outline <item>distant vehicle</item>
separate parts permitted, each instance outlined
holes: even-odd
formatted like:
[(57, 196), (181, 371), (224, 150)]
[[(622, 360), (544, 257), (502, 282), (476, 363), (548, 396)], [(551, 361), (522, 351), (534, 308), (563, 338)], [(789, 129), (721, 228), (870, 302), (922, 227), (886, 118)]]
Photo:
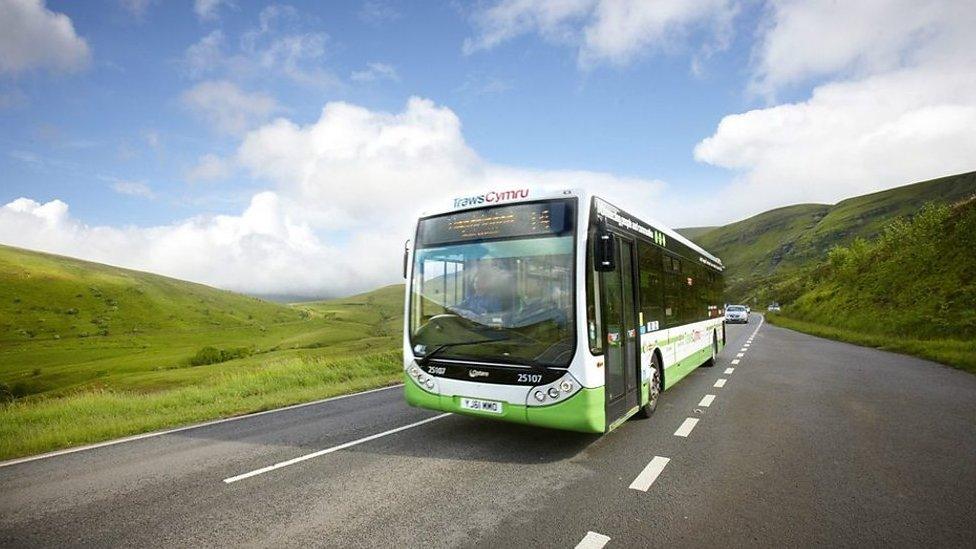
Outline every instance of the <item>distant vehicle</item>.
[(726, 341), (721, 309), (723, 267), (720, 260), (677, 233), (657, 223), (630, 214), (584, 191), (535, 192), (527, 188), (453, 199), (419, 220), (412, 249), (404, 250), (404, 276), (408, 279), (403, 351), (406, 401), (413, 406), (472, 416), (585, 432), (608, 432), (636, 413), (646, 417), (655, 410), (661, 393), (699, 366), (711, 366)]
[(749, 315), (748, 308), (742, 305), (729, 305), (725, 311), (725, 323), (749, 323)]
[(773, 303), (768, 306), (767, 310), (770, 312), (780, 312), (781, 309), (779, 304), (777, 303)]

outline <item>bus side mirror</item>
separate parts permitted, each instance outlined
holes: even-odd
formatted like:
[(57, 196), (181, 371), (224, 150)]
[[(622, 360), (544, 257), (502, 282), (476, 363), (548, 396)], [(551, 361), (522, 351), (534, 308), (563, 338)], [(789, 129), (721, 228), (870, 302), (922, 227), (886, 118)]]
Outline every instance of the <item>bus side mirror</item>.
[(597, 272), (610, 272), (615, 270), (615, 258), (614, 237), (610, 232), (603, 230), (596, 231), (594, 246), (594, 267)]
[(403, 262), (402, 268), (403, 270), (403, 278), (407, 279), (408, 275), (409, 245), (410, 239), (406, 240), (404, 245)]

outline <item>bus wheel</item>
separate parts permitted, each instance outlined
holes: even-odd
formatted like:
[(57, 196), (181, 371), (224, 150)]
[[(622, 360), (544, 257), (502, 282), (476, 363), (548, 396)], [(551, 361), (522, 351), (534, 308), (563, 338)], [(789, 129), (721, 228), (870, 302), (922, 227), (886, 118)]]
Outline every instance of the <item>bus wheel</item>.
[(717, 333), (713, 331), (713, 341), (711, 347), (711, 354), (710, 358), (703, 363), (703, 366), (708, 367), (713, 367), (716, 363), (716, 359), (718, 351)]
[(643, 418), (649, 418), (655, 411), (663, 389), (662, 384), (661, 367), (656, 354), (652, 356), (652, 366), (649, 383), (649, 395), (648, 402), (638, 410), (637, 416)]

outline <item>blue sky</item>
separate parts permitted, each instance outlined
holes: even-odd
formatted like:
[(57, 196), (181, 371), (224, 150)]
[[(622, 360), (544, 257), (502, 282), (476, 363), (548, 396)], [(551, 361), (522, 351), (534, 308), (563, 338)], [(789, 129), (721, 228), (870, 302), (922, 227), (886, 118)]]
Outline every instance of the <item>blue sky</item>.
[[(380, 260), (323, 273), (294, 264), (334, 263), (358, 245), (393, 251), (414, 212), (403, 209), (463, 189), (510, 183), (592, 185), (676, 226), (724, 223), (772, 207), (809, 200), (822, 202), (974, 168), (974, 58), (965, 46), (976, 9), (966, 2), (884, 2), (841, 8), (832, 2), (528, 0), (465, 2), (291, 2), (106, 0), (87, 2), (0, 0), (0, 68), (0, 206), (0, 241), (140, 268), (245, 291), (331, 294), (394, 280), (394, 261)], [(267, 274), (229, 275), (227, 264), (252, 265), (256, 260), (269, 264)], [(35, 222), (39, 227), (26, 236), (19, 227)]]

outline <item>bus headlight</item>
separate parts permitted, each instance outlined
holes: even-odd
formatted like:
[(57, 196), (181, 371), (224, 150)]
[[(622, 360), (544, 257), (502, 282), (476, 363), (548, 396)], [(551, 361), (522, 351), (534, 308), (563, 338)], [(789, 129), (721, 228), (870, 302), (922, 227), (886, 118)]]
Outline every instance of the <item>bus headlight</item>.
[(419, 374), (419, 369), (415, 366), (413, 367), (411, 367), (410, 372), (411, 375), (415, 377)]
[(417, 378), (417, 379), (420, 384), (424, 384), (427, 379), (427, 378), (424, 374), (420, 374)]
[(426, 387), (429, 389), (433, 389), (435, 384), (433, 378), (431, 378), (426, 381)]
[(545, 400), (546, 396), (541, 390), (538, 390), (534, 392), (534, 397), (535, 397), (537, 401), (541, 402)]
[(560, 389), (564, 392), (568, 393), (572, 391), (573, 389), (573, 383), (569, 380), (563, 380), (560, 384)]
[(559, 397), (559, 390), (555, 387), (550, 387), (547, 392), (549, 397), (554, 399)]

